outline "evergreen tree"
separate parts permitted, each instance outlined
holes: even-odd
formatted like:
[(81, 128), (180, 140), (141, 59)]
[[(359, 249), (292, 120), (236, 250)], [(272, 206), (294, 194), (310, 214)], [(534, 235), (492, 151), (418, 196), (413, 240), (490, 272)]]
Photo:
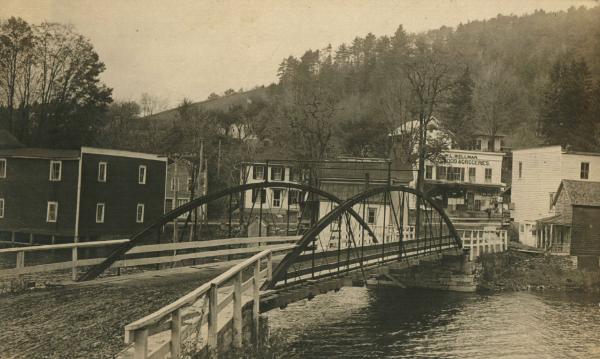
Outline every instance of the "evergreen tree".
[(599, 146), (598, 140), (595, 135), (596, 127), (595, 118), (591, 104), (593, 92), (589, 69), (584, 60), (577, 61), (573, 60), (569, 62), (563, 61), (557, 61), (550, 72), (550, 81), (544, 94), (544, 102), (541, 111), (541, 131), (547, 144), (555, 145), (557, 144), (574, 149), (586, 151), (598, 150)]
[(471, 77), (470, 71), (467, 66), (464, 71), (458, 79), (451, 91), (447, 102), (447, 106), (443, 109), (442, 113), (441, 124), (452, 136), (453, 141), (458, 148), (468, 148), (472, 141), (474, 133), (473, 112), (473, 93), (474, 83)]

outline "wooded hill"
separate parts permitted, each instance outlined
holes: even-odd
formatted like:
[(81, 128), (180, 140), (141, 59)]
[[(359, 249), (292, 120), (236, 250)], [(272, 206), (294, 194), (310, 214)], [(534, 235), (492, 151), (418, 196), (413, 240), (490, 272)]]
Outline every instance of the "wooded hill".
[[(551, 121), (559, 122), (565, 131), (581, 127), (582, 131), (593, 134), (594, 146), (582, 146), (591, 151), (599, 144), (598, 81), (600, 77), (600, 7), (582, 8), (553, 13), (540, 11), (524, 16), (499, 15), (492, 19), (461, 24), (456, 28), (445, 27), (418, 34), (405, 33), (401, 25), (392, 36), (368, 34), (354, 39), (351, 43), (314, 50), (308, 50), (299, 58), (291, 56), (283, 60), (277, 71), (279, 80), (275, 86), (227, 96), (192, 105), (213, 115), (202, 116), (205, 120), (219, 117), (226, 127), (244, 117), (245, 124), (262, 141), (294, 157), (322, 158), (340, 154), (359, 156), (384, 156), (388, 154), (388, 132), (403, 122), (418, 119), (424, 109), (410, 77), (436, 68), (440, 90), (430, 113), (441, 121), (459, 144), (467, 144), (474, 132), (507, 134), (507, 145), (515, 148), (560, 142), (545, 126)], [(567, 108), (549, 111), (552, 106), (567, 106), (574, 101), (559, 101), (556, 97), (563, 93), (585, 97), (585, 113), (577, 115)], [(177, 108), (147, 118), (165, 124), (178, 116)], [(252, 117), (245, 114), (249, 102), (253, 104)], [(587, 119), (581, 121), (568, 117), (572, 114)], [(572, 72), (575, 80), (565, 80)], [(578, 143), (562, 143), (576, 147)], [(580, 84), (582, 89), (572, 89)]]

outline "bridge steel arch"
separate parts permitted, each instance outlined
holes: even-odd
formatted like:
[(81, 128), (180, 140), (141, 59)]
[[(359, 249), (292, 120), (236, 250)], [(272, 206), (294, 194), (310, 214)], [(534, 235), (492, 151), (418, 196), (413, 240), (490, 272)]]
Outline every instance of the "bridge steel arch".
[[(345, 202), (334, 195), (320, 189), (310, 186), (302, 184), (286, 182), (265, 181), (261, 182), (244, 184), (232, 187), (197, 198), (165, 214), (151, 223), (142, 230), (133, 235), (128, 242), (122, 244), (113, 250), (105, 260), (98, 264), (92, 267), (85, 273), (77, 279), (78, 282), (91, 280), (96, 278), (124, 255), (128, 251), (137, 245), (142, 243), (143, 240), (169, 222), (190, 211), (216, 200), (235, 194), (240, 194), (253, 189), (280, 188), (301, 190), (324, 198), (340, 206)], [(363, 218), (353, 210), (349, 208), (348, 213), (356, 219), (367, 231), (377, 242), (375, 234)]]
[[(437, 212), (440, 217), (448, 228), (450, 237), (452, 238), (456, 249), (462, 249), (462, 242), (452, 222), (441, 207), (427, 194), (406, 186), (391, 186), (385, 186), (377, 187), (367, 190), (352, 197), (336, 208), (324, 216), (312, 227), (307, 231), (297, 243), (297, 245), (292, 251), (288, 253), (273, 271), (272, 279), (264, 283), (261, 289), (264, 290), (275, 289), (277, 283), (283, 281), (287, 283), (287, 271), (301, 256), (303, 252), (309, 250), (311, 246), (314, 247), (315, 238), (320, 234), (337, 219), (338, 219), (345, 213), (352, 213), (356, 211), (352, 208), (366, 199), (383, 194), (388, 194), (392, 192), (399, 192), (414, 195)], [(366, 229), (368, 225), (363, 221), (359, 221), (360, 226)], [(384, 235), (384, 245), (385, 243), (385, 233)]]

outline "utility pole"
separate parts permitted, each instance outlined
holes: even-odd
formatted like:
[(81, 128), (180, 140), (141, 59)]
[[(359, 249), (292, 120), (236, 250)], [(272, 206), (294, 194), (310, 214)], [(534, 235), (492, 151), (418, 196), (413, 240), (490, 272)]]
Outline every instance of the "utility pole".
[[(202, 193), (205, 194), (207, 193), (207, 170), (208, 166), (207, 161), (205, 158), (204, 163), (203, 181), (202, 186)], [(202, 220), (204, 220), (206, 215), (207, 204), (205, 204), (201, 206), (200, 211), (200, 225), (198, 231), (200, 233), (201, 233), (202, 225)]]
[[(196, 192), (196, 189), (200, 190), (200, 186), (199, 186), (201, 178), (202, 173), (203, 157), (203, 148), (204, 140), (200, 138), (200, 147), (198, 155), (198, 164), (197, 171), (194, 171), (192, 185), (192, 198)], [(198, 209), (197, 206), (194, 210), (194, 220), (193, 231), (190, 232), (190, 241), (191, 241), (198, 237), (197, 231), (198, 229)], [(200, 197), (201, 196), (205, 195), (204, 190), (200, 193)], [(200, 213), (202, 213), (202, 209), (201, 207)]]
[(218, 149), (217, 166), (217, 177), (220, 177), (221, 159), (221, 139), (219, 139), (218, 144)]
[[(173, 176), (171, 179), (171, 186), (173, 187), (174, 195), (173, 204), (172, 209), (177, 207), (178, 199), (178, 162), (175, 158), (174, 163), (175, 168), (173, 172)], [(177, 237), (178, 228), (177, 217), (175, 217), (173, 221), (173, 235), (172, 240), (174, 243), (178, 242), (178, 235)]]

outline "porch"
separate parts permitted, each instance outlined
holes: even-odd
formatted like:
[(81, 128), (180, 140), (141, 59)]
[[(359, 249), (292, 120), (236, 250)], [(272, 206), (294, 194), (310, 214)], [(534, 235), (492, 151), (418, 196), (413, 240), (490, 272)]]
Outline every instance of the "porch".
[(536, 221), (537, 237), (537, 247), (542, 248), (554, 255), (570, 255), (571, 239), (571, 223), (566, 221), (566, 220), (561, 214), (539, 219), (541, 220)]

